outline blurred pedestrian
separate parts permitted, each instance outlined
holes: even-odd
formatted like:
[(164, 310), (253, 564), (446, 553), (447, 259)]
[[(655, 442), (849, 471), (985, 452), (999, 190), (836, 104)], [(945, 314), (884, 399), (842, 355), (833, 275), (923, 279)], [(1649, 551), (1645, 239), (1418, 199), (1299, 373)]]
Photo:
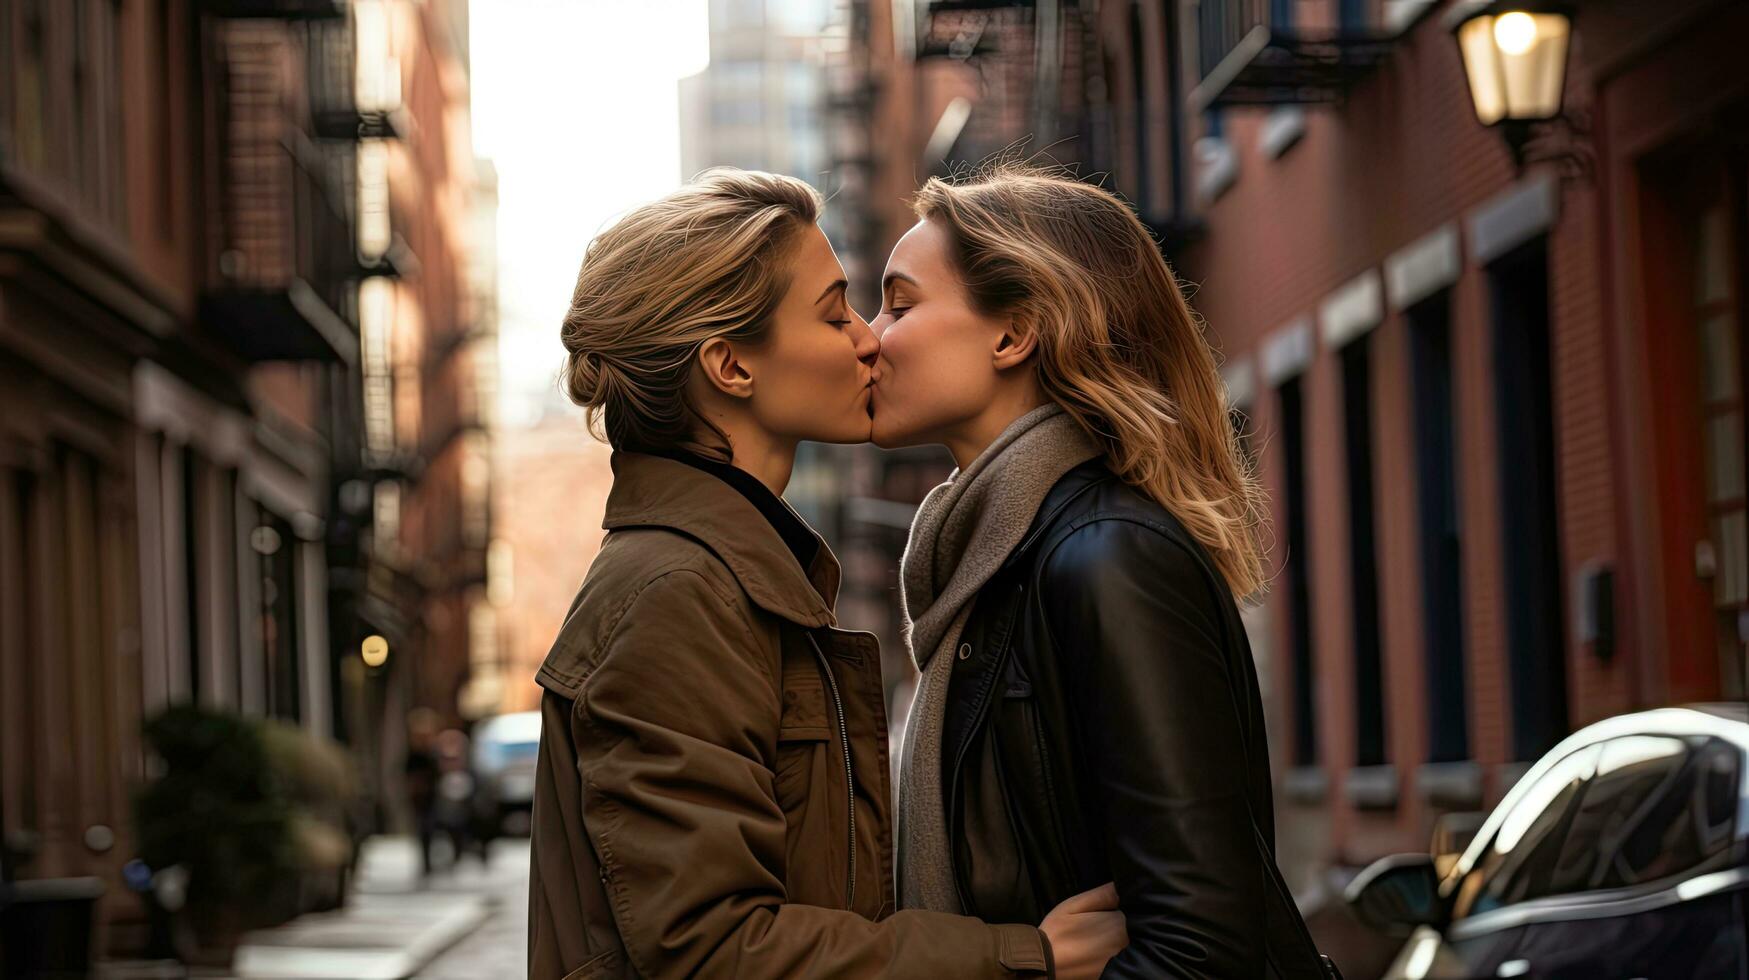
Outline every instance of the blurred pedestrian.
[(422, 876), (429, 876), (433, 870), (432, 849), (437, 828), (436, 801), (439, 770), (436, 742), (438, 720), (434, 711), (423, 706), (409, 712), (407, 720), (408, 737), (403, 779), (403, 787), (409, 809), (414, 819), (419, 848)]
[(483, 844), (476, 848), (477, 838), (473, 830), (475, 802), (476, 780), (472, 769), (468, 735), (458, 729), (451, 728), (441, 731), (436, 739), (438, 772), (437, 791), (434, 806), (434, 822), (450, 843), (452, 867), (459, 864), (464, 856), (475, 850), (483, 865), (486, 859)]

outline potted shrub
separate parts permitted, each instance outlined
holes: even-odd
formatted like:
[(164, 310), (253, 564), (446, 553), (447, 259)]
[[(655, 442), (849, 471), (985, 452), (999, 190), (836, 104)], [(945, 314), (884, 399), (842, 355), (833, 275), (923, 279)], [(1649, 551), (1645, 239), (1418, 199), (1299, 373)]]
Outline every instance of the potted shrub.
[(227, 965), (243, 931), (283, 921), (290, 904), (284, 898), (294, 888), (297, 863), (292, 827), (293, 811), (272, 763), (258, 722), (186, 705), (171, 707), (146, 722), (143, 733), (153, 756), (153, 776), (137, 795), (135, 809), (140, 857), (154, 872), (177, 868), (186, 880), (181, 914), (193, 946), (178, 951), (186, 961)]

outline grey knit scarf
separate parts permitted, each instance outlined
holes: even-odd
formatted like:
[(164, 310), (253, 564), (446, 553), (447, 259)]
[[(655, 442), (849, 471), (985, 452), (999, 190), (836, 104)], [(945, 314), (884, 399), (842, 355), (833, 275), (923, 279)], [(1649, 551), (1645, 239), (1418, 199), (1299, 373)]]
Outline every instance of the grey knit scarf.
[(1027, 413), (1010, 425), (976, 460), (930, 492), (919, 507), (901, 563), (901, 599), (906, 643), (920, 675), (906, 724), (899, 765), (897, 859), (902, 907), (961, 913), (954, 880), (940, 769), (946, 698), (956, 646), (976, 596), (1020, 542), (1049, 491), (1069, 470), (1101, 454), (1099, 449), (1058, 405), (1050, 404)]

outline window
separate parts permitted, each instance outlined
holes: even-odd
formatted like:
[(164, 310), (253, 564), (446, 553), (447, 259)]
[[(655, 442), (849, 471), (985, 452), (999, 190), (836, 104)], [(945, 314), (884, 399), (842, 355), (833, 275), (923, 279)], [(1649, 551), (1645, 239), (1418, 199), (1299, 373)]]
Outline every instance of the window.
[(1653, 882), (1687, 871), (1728, 849), (1736, 820), (1741, 754), (1732, 744), (1718, 739), (1639, 735), (1615, 739), (1603, 746), (1596, 775), (1586, 793), (1572, 832), (1572, 878), (1556, 883), (1568, 890), (1626, 887)]
[(1133, 3), (1129, 6), (1130, 49), (1127, 53), (1131, 71), (1130, 84), (1133, 92), (1131, 129), (1135, 156), (1135, 201), (1138, 213), (1151, 214), (1154, 203), (1150, 198), (1151, 181), (1153, 163), (1150, 158), (1150, 108), (1146, 36), (1141, 4)]
[(1620, 737), (1576, 751), (1551, 768), (1508, 813), (1485, 857), (1460, 884), (1453, 918), (1461, 918), (1540, 897), (1654, 884), (1693, 870), (1730, 852), (1737, 815), (1742, 755), (1734, 745), (1715, 737), (1639, 734)]
[(1443, 290), (1406, 311), (1409, 330), (1415, 434), (1415, 452), (1423, 614), (1423, 648), (1427, 689), (1428, 762), (1450, 762), (1468, 759), (1467, 688), (1464, 649), (1460, 529), (1457, 492), (1455, 423), (1450, 342), (1450, 294)]
[(1498, 464), (1512, 718), (1512, 749), (1516, 759), (1535, 759), (1567, 732), (1564, 601), (1559, 543), (1546, 239), (1537, 239), (1489, 266), (1492, 311)]
[(1339, 32), (1346, 36), (1364, 35), (1368, 28), (1366, 13), (1367, 0), (1338, 0)]
[(1312, 653), (1305, 481), (1304, 416), (1302, 379), (1296, 375), (1278, 387), (1282, 449), (1284, 459), (1283, 488), (1287, 552), (1284, 570), (1289, 608), (1289, 632), (1293, 710), (1292, 758), (1295, 766), (1308, 767), (1318, 764), (1315, 676)]
[(1594, 744), (1566, 756), (1542, 775), (1507, 813), (1482, 860), (1466, 876), (1458, 890), (1452, 918), (1460, 919), (1549, 894), (1551, 873), (1559, 861), (1569, 819), (1587, 781), (1593, 776), (1600, 749)]
[(258, 558), (259, 598), (258, 626), (264, 651), (267, 709), (269, 716), (295, 722), (301, 718), (301, 683), (303, 672), (301, 661), (297, 593), (297, 540), (292, 533), (289, 522), (263, 507), (257, 507), (258, 523), (251, 535), (251, 545)]
[(1341, 349), (1348, 510), (1350, 590), (1353, 631), (1353, 672), (1355, 689), (1356, 765), (1375, 766), (1386, 763), (1385, 717), (1374, 516), (1372, 378), (1369, 335), (1363, 335)]
[(206, 625), (202, 613), (201, 602), (203, 585), (201, 543), (205, 530), (200, 504), (203, 489), (204, 467), (192, 449), (182, 448), (178, 453), (180, 468), (179, 484), (181, 517), (182, 585), (180, 592), (187, 624), (185, 649), (174, 653), (185, 658), (188, 682), (186, 694), (190, 702), (200, 702), (203, 684), (210, 684), (212, 679), (203, 675), (201, 659), (202, 634)]

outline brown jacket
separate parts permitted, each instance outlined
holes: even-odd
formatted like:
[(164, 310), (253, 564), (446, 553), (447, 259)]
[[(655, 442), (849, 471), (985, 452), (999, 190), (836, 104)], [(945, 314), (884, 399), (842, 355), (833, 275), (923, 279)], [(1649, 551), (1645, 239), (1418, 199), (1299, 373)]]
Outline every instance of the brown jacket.
[(645, 454), (615, 453), (604, 543), (537, 678), (546, 691), (534, 808), (528, 961), (532, 980), (609, 977), (1039, 977), (1051, 970), (1042, 934), (1027, 925), (989, 925), (967, 917), (917, 911), (895, 912), (887, 737), (877, 644), (871, 635), (833, 629), (839, 566), (823, 543), (806, 573), (759, 510), (727, 483), (682, 463)]

